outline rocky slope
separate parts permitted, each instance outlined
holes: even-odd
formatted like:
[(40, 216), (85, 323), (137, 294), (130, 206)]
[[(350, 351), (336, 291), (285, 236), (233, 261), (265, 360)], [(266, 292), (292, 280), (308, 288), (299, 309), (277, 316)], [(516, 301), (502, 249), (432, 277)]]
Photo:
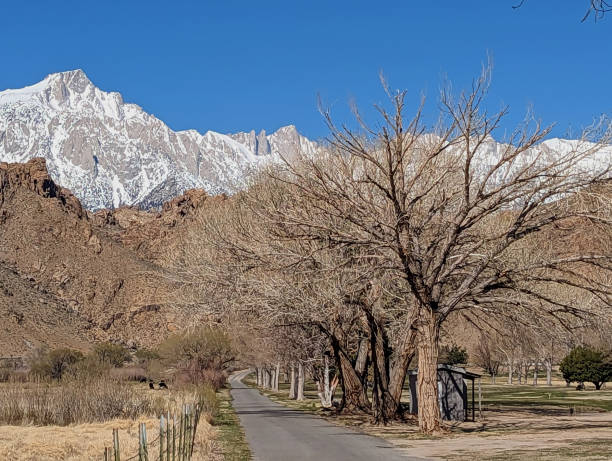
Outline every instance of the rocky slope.
[(12, 352), (25, 352), (41, 342), (51, 345), (77, 345), (102, 340), (117, 340), (129, 345), (156, 343), (171, 331), (200, 320), (196, 313), (176, 307), (172, 301), (177, 285), (170, 273), (154, 262), (155, 241), (162, 245), (169, 229), (180, 228), (183, 218), (189, 215), (189, 210), (202, 205), (209, 198), (202, 192), (192, 192), (184, 198), (178, 198), (158, 213), (124, 210), (113, 212), (105, 216), (93, 216), (82, 208), (77, 198), (68, 190), (56, 185), (47, 172), (44, 159), (34, 159), (24, 164), (0, 164), (0, 319), (2, 323), (0, 346), (10, 343)]
[(125, 205), (147, 208), (157, 207), (191, 188), (201, 188), (210, 193), (231, 192), (240, 187), (250, 172), (269, 161), (300, 152), (309, 153), (317, 149), (317, 145), (299, 134), (293, 126), (284, 127), (269, 135), (263, 131), (225, 135), (210, 131), (202, 135), (194, 130), (174, 132), (160, 120), (133, 104), (125, 103), (119, 93), (102, 91), (95, 86), (80, 69), (50, 75), (37, 84), (21, 89), (0, 91), (0, 162), (25, 162), (35, 157), (46, 157), (50, 175), (59, 184), (73, 191), (86, 209), (116, 208)]

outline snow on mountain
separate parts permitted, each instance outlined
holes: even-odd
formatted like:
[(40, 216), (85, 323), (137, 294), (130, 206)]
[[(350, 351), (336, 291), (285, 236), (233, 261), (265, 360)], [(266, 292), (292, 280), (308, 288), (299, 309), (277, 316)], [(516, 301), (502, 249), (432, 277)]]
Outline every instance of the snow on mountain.
[(242, 186), (249, 172), (267, 162), (277, 160), (281, 154), (290, 156), (298, 152), (313, 153), (318, 145), (300, 135), (294, 126), (284, 127), (269, 135), (263, 131), (226, 135), (210, 131), (203, 134), (193, 130), (175, 132), (160, 120), (133, 104), (125, 103), (119, 93), (102, 91), (95, 86), (81, 69), (48, 75), (43, 81), (25, 88), (0, 92), (0, 162), (24, 162), (34, 157), (46, 157), (50, 175), (60, 184), (72, 190), (88, 209), (136, 205), (146, 208), (155, 207), (190, 188), (202, 188), (210, 193), (233, 192)]
[[(0, 91), (0, 161), (25, 162), (34, 157), (45, 157), (50, 174), (59, 184), (72, 190), (86, 208), (93, 209), (135, 205), (145, 208), (153, 208), (191, 188), (202, 188), (210, 193), (233, 192), (243, 187), (249, 173), (269, 162), (279, 161), (281, 156), (289, 158), (298, 154), (314, 154), (320, 146), (300, 135), (292, 124), (270, 134), (252, 131), (226, 135), (210, 131), (202, 134), (194, 130), (174, 132), (163, 122), (134, 104), (125, 103), (119, 93), (102, 91), (95, 86), (80, 69), (50, 75), (37, 84), (20, 89)], [(550, 139), (533, 148), (534, 156), (544, 159), (548, 156), (562, 156), (577, 148), (579, 141), (573, 140)], [(480, 169), (496, 163), (506, 146), (490, 138), (477, 155)], [(578, 166), (587, 169), (609, 169), (612, 156), (612, 148), (605, 148)]]

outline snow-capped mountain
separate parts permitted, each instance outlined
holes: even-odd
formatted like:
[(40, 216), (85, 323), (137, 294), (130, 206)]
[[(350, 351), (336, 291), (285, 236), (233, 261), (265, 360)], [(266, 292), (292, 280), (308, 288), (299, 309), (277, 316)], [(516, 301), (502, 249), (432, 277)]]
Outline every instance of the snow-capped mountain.
[[(298, 153), (311, 155), (321, 148), (318, 144), (300, 135), (294, 126), (286, 126), (269, 135), (262, 131), (258, 134), (254, 131), (226, 135), (210, 131), (202, 134), (194, 130), (174, 132), (163, 122), (134, 104), (125, 103), (119, 93), (102, 91), (93, 84), (80, 69), (50, 75), (37, 84), (17, 90), (0, 91), (0, 161), (24, 163), (34, 157), (46, 157), (48, 171), (56, 182), (72, 191), (86, 207), (92, 210), (130, 205), (151, 208), (157, 207), (190, 188), (202, 188), (210, 193), (233, 192), (244, 186), (248, 174), (267, 163), (280, 160), (281, 155), (290, 158)], [(525, 162), (534, 157), (543, 161), (551, 156), (559, 158), (571, 151), (588, 149), (589, 145), (576, 140), (550, 139), (531, 149), (533, 156), (525, 156)], [(477, 157), (479, 168), (484, 169), (496, 163), (506, 146), (490, 138), (482, 147)], [(612, 157), (612, 147), (606, 147), (572, 168), (609, 171)]]
[(226, 135), (210, 131), (203, 134), (193, 130), (175, 132), (164, 123), (135, 104), (125, 103), (119, 93), (103, 91), (96, 87), (80, 69), (50, 75), (37, 84), (21, 89), (0, 91), (0, 162), (25, 162), (34, 157), (46, 157), (48, 170), (55, 181), (73, 191), (86, 208), (92, 209), (136, 205), (146, 208), (156, 207), (189, 188), (202, 188), (211, 193), (232, 192), (240, 188), (249, 172), (266, 162), (301, 152), (306, 154), (316, 152), (317, 144), (300, 135), (294, 126), (285, 126), (269, 136), (264, 131)]

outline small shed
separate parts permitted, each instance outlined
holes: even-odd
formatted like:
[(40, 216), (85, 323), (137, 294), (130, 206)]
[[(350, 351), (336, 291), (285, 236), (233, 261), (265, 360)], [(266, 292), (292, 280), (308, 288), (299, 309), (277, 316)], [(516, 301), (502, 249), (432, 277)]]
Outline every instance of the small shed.
[[(476, 378), (480, 378), (480, 375), (466, 371), (464, 368), (441, 364), (438, 364), (438, 392), (441, 415), (444, 420), (465, 421), (469, 418), (469, 411), (471, 408), (472, 418), (473, 422), (475, 419), (475, 397), (474, 382)], [(418, 414), (417, 385), (417, 379), (418, 369), (408, 371), (408, 375), (410, 394), (410, 413), (414, 414)], [(467, 381), (471, 381), (471, 398), (468, 402), (468, 390)]]

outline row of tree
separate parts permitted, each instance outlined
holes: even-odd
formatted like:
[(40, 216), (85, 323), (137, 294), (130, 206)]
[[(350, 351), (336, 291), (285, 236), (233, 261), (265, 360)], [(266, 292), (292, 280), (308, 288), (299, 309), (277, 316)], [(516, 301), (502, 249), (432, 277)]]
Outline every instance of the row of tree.
[[(491, 139), (498, 132), (507, 109), (490, 114), (485, 103), (490, 74), (487, 67), (470, 91), (455, 97), (449, 89), (441, 92), (439, 120), (435, 126), (424, 126), (421, 107), (412, 118), (405, 117), (405, 92), (387, 92), (391, 108), (379, 107), (380, 122), (372, 129), (355, 109), (359, 129), (336, 126), (329, 113), (323, 111), (331, 137), (317, 155), (289, 157), (254, 178), (250, 187), (202, 216), (199, 227), (182, 246), (181, 265), (186, 283), (183, 295), (234, 325), (240, 325), (244, 359), (254, 363), (313, 363), (323, 368), (327, 357), (332, 357), (343, 393), (339, 411), (363, 412), (381, 424), (402, 416), (401, 393), (408, 367), (413, 358), (418, 367), (417, 387), (419, 428), (428, 433), (440, 430), (437, 377), (441, 333), (462, 322), (483, 330), (489, 338), (512, 338), (512, 329), (526, 327), (531, 331), (565, 329), (596, 319), (601, 324), (609, 322), (611, 266), (610, 162), (599, 162), (599, 152), (609, 139), (609, 125), (601, 124), (586, 130), (582, 140), (550, 147), (540, 144), (551, 131), (536, 122), (525, 123), (510, 134), (502, 145)], [(588, 247), (574, 241), (576, 227), (596, 233), (601, 238)]]

